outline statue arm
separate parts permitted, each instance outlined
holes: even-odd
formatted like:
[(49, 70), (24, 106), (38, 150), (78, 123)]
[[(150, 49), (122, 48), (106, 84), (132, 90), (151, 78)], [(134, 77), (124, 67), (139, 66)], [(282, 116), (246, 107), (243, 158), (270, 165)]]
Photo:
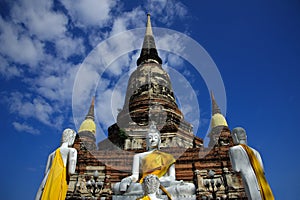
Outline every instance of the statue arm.
[(48, 157), (48, 158), (45, 170), (45, 176), (47, 174), (50, 169), (51, 168), (53, 159), (55, 155), (55, 152), (51, 153)]
[(132, 182), (134, 182), (138, 181), (139, 177), (139, 172), (140, 168), (139, 170), (140, 164), (140, 156), (141, 155), (138, 154), (134, 155), (133, 159), (132, 174), (130, 177), (131, 177)]
[(128, 188), (132, 182), (137, 182), (139, 177), (139, 170), (140, 162), (140, 158), (139, 154), (135, 154), (133, 158), (132, 175), (127, 177), (123, 178), (120, 183), (118, 191), (119, 189), (121, 192), (125, 192)]
[(77, 150), (73, 148), (70, 148), (69, 155), (69, 162), (68, 166), (69, 166), (68, 170), (69, 174), (74, 174), (75, 172), (77, 160)]
[(159, 180), (162, 182), (174, 182), (176, 179), (175, 164), (173, 164), (169, 167), (168, 171), (165, 176), (162, 176)]
[(231, 147), (229, 151), (229, 155), (232, 166), (232, 169), (236, 172), (240, 172), (240, 170), (238, 166), (240, 156), (237, 154), (239, 154), (238, 149), (235, 148), (237, 147)]

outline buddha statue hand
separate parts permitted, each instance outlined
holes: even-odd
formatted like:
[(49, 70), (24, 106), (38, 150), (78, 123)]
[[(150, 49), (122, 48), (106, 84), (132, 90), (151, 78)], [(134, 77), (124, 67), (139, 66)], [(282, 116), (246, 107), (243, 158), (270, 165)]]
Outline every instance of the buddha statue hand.
[(121, 182), (119, 188), (120, 186), (120, 191), (122, 192), (126, 192), (128, 187), (129, 187), (132, 182), (132, 177), (130, 176), (128, 177), (127, 177), (121, 180)]

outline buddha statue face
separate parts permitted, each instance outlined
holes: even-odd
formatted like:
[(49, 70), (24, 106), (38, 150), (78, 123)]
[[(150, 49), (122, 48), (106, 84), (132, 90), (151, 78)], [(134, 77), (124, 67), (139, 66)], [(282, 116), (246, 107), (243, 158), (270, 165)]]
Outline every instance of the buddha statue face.
[(154, 148), (158, 148), (160, 141), (160, 137), (159, 133), (149, 133), (147, 138), (149, 146), (150, 147), (153, 149)]
[(161, 140), (160, 133), (156, 128), (157, 127), (153, 124), (149, 126), (151, 127), (150, 128), (146, 138), (147, 142), (147, 149), (159, 149), (160, 147)]

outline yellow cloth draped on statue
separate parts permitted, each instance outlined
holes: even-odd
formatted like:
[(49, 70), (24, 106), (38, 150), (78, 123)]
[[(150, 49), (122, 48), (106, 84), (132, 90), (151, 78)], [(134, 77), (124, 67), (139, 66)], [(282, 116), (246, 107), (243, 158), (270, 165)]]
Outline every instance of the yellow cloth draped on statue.
[(68, 187), (66, 179), (66, 168), (64, 165), (61, 154), (60, 153), (60, 149), (58, 148), (55, 153), (55, 156), (52, 163), (48, 176), (43, 192), (41, 200), (65, 200), (66, 195)]
[(140, 198), (137, 198), (137, 200), (151, 200), (149, 196), (147, 195), (148, 196), (144, 196)]
[(270, 187), (266, 179), (261, 165), (251, 148), (244, 144), (240, 144), (244, 149), (247, 152), (250, 162), (255, 174), (256, 174), (257, 179), (260, 189), (262, 200), (274, 200), (274, 197)]
[(168, 170), (170, 166), (176, 162), (175, 158), (172, 155), (156, 150), (151, 153), (145, 156), (143, 160), (142, 161), (142, 177), (140, 181), (140, 183), (142, 183), (144, 178), (145, 177), (150, 174), (154, 174), (155, 175), (159, 178), (163, 176)]

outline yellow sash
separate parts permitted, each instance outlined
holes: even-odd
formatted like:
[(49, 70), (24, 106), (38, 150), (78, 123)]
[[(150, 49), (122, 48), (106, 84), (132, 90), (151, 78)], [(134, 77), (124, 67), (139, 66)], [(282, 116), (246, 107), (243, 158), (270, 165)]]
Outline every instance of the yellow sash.
[(140, 198), (135, 199), (137, 200), (151, 200), (149, 196), (147, 195)]
[(43, 192), (41, 200), (65, 200), (66, 195), (68, 187), (66, 179), (66, 167), (65, 167), (60, 153), (60, 149), (58, 148), (55, 153), (55, 156), (52, 163), (49, 173)]
[(245, 150), (247, 153), (252, 167), (256, 175), (257, 179), (260, 189), (262, 200), (274, 200), (274, 196), (273, 195), (270, 187), (266, 179), (261, 165), (251, 148), (244, 144), (240, 144)]
[(142, 177), (140, 181), (140, 183), (142, 183), (144, 178), (145, 177), (150, 174), (154, 174), (155, 175), (159, 178), (166, 174), (170, 166), (176, 162), (175, 158), (172, 155), (156, 150), (151, 153), (145, 156), (145, 157), (142, 161)]

